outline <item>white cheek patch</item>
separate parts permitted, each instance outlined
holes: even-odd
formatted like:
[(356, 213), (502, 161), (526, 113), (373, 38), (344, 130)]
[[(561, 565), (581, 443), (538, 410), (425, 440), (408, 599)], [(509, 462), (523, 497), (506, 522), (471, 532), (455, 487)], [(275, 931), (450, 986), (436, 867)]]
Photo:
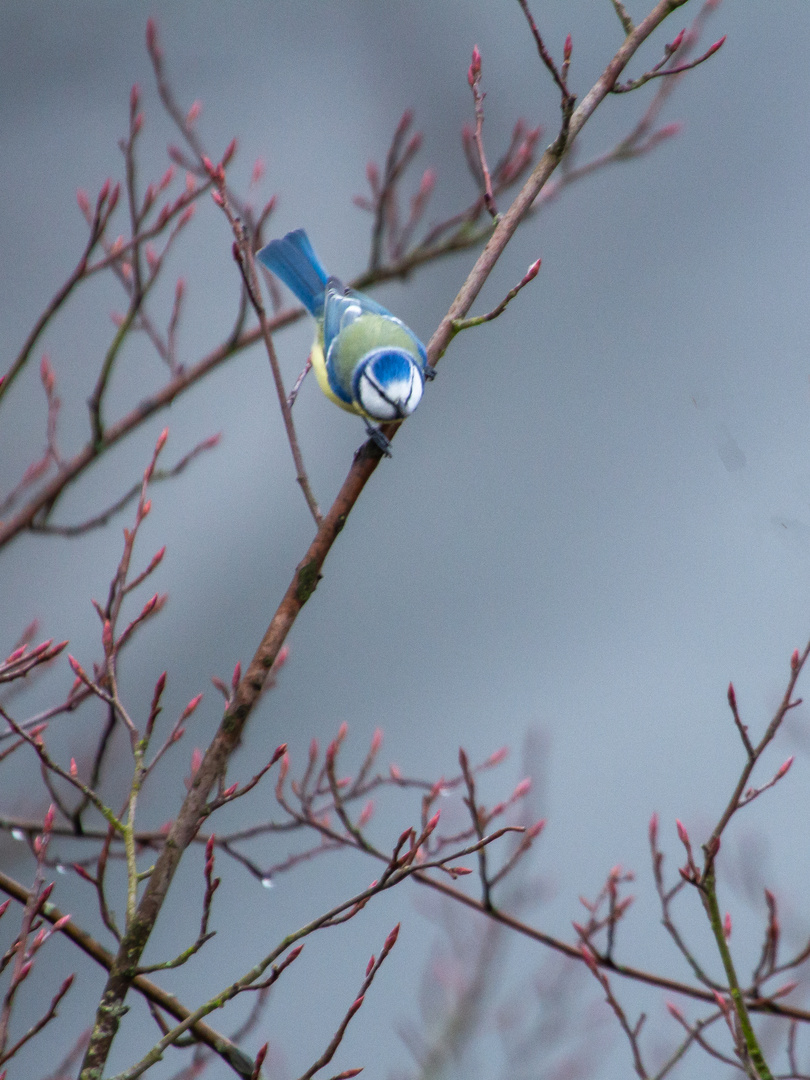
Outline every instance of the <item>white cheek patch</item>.
[(409, 390), (403, 404), (403, 410), (407, 415), (414, 411), (421, 399), (423, 391), (423, 384), (421, 379), (414, 374), (410, 381)]
[(358, 394), (363, 410), (374, 419), (383, 421), (396, 419), (397, 415), (396, 407), (391, 400), (387, 400), (368, 376), (364, 373), (361, 377), (358, 386)]

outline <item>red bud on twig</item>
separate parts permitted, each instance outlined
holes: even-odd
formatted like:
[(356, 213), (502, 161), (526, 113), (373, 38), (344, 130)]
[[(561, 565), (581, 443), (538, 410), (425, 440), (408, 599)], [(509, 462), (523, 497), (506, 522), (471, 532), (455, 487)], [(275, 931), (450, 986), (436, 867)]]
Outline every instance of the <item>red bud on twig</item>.
[(659, 820), (657, 812), (654, 812), (651, 816), (648, 829), (649, 839), (651, 846), (655, 846), (657, 843)]
[(401, 924), (398, 923), (389, 933), (384, 944), (384, 952), (388, 952), (393, 947), (397, 940)]
[(264, 1062), (268, 1050), (269, 1044), (265, 1043), (259, 1050), (254, 1060), (254, 1069), (250, 1080), (258, 1080), (261, 1072), (261, 1068)]
[(583, 959), (590, 969), (594, 972), (597, 970), (596, 960), (591, 949), (584, 942), (580, 946), (580, 953)]
[(421, 147), (423, 139), (423, 136), (421, 132), (417, 132), (412, 136), (407, 145), (405, 151), (406, 156), (411, 157), (416, 154)]
[(203, 697), (202, 692), (190, 700), (188, 704), (185, 708), (181, 716), (181, 720), (185, 720), (195, 711)]
[(445, 782), (444, 777), (440, 777), (432, 786), (429, 796), (429, 801), (432, 802), (442, 793), (445, 788)]
[(790, 756), (780, 767), (775, 776), (775, 780), (781, 779), (788, 771), (792, 765), (794, 760), (794, 756)]
[(674, 121), (664, 125), (656, 131), (655, 138), (660, 141), (666, 139), (679, 135), (684, 129), (684, 121)]
[(158, 57), (161, 55), (157, 39), (157, 32), (155, 20), (151, 17), (147, 20), (146, 31), (146, 39), (147, 47), (150, 53)]
[(68, 659), (69, 664), (76, 675), (85, 684), (89, 684), (90, 680), (86, 673), (77, 660), (73, 656), (69, 654)]
[(151, 273), (154, 275), (159, 267), (159, 258), (152, 244), (147, 243), (144, 250), (148, 267)]
[(467, 76), (469, 85), (472, 87), (480, 78), (482, 65), (480, 51), (476, 44), (473, 49), (471, 63), (469, 67)]
[(712, 991), (717, 1005), (721, 1010), (724, 1016), (728, 1017), (730, 1012), (729, 1004), (725, 997), (723, 997), (718, 991), (714, 990)]
[(55, 376), (47, 354), (46, 353), (41, 357), (40, 370), (40, 378), (46, 393), (50, 394), (53, 391), (55, 383)]
[(262, 158), (257, 158), (254, 163), (251, 175), (251, 185), (255, 185), (259, 183), (265, 174), (265, 165)]
[(145, 604), (140, 615), (142, 619), (147, 617), (154, 610), (158, 603), (159, 598), (159, 594), (155, 593)]
[(726, 34), (723, 37), (713, 44), (705, 54), (705, 59), (712, 55), (720, 49), (723, 45), (726, 39)]

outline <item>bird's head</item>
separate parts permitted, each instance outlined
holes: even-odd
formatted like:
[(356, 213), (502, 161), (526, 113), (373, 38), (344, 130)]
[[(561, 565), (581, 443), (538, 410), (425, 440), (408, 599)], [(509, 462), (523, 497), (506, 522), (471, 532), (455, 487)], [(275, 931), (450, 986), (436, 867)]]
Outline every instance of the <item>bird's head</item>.
[(352, 386), (354, 400), (366, 415), (375, 420), (382, 422), (404, 419), (415, 410), (422, 396), (424, 385), (422, 371), (413, 358), (405, 349), (387, 347), (375, 349), (367, 354), (354, 372)]

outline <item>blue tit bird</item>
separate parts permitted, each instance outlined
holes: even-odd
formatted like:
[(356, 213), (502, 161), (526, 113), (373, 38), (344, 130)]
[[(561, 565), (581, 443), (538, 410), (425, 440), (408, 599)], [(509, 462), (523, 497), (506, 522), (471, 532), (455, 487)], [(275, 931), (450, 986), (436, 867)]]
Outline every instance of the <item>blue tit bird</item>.
[(287, 285), (316, 320), (316, 335), (311, 354), (312, 365), (322, 392), (339, 406), (364, 418), (368, 433), (383, 452), (389, 457), (389, 442), (372, 421), (380, 423), (403, 420), (415, 410), (423, 394), (425, 380), (436, 374), (428, 364), (425, 346), (406, 325), (370, 297), (344, 286), (337, 278), (327, 275), (303, 229), (297, 229), (263, 247), (257, 254), (257, 259)]

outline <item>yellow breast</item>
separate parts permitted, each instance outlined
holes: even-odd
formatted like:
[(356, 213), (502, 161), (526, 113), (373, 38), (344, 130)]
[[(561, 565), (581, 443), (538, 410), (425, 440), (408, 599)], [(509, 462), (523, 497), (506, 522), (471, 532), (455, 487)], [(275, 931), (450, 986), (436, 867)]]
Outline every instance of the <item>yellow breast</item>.
[(353, 406), (343, 401), (335, 395), (330, 386), (327, 373), (324, 353), (320, 333), (317, 333), (310, 355), (313, 368), (319, 385), (323, 393), (333, 402), (345, 410), (356, 413), (360, 411)]

